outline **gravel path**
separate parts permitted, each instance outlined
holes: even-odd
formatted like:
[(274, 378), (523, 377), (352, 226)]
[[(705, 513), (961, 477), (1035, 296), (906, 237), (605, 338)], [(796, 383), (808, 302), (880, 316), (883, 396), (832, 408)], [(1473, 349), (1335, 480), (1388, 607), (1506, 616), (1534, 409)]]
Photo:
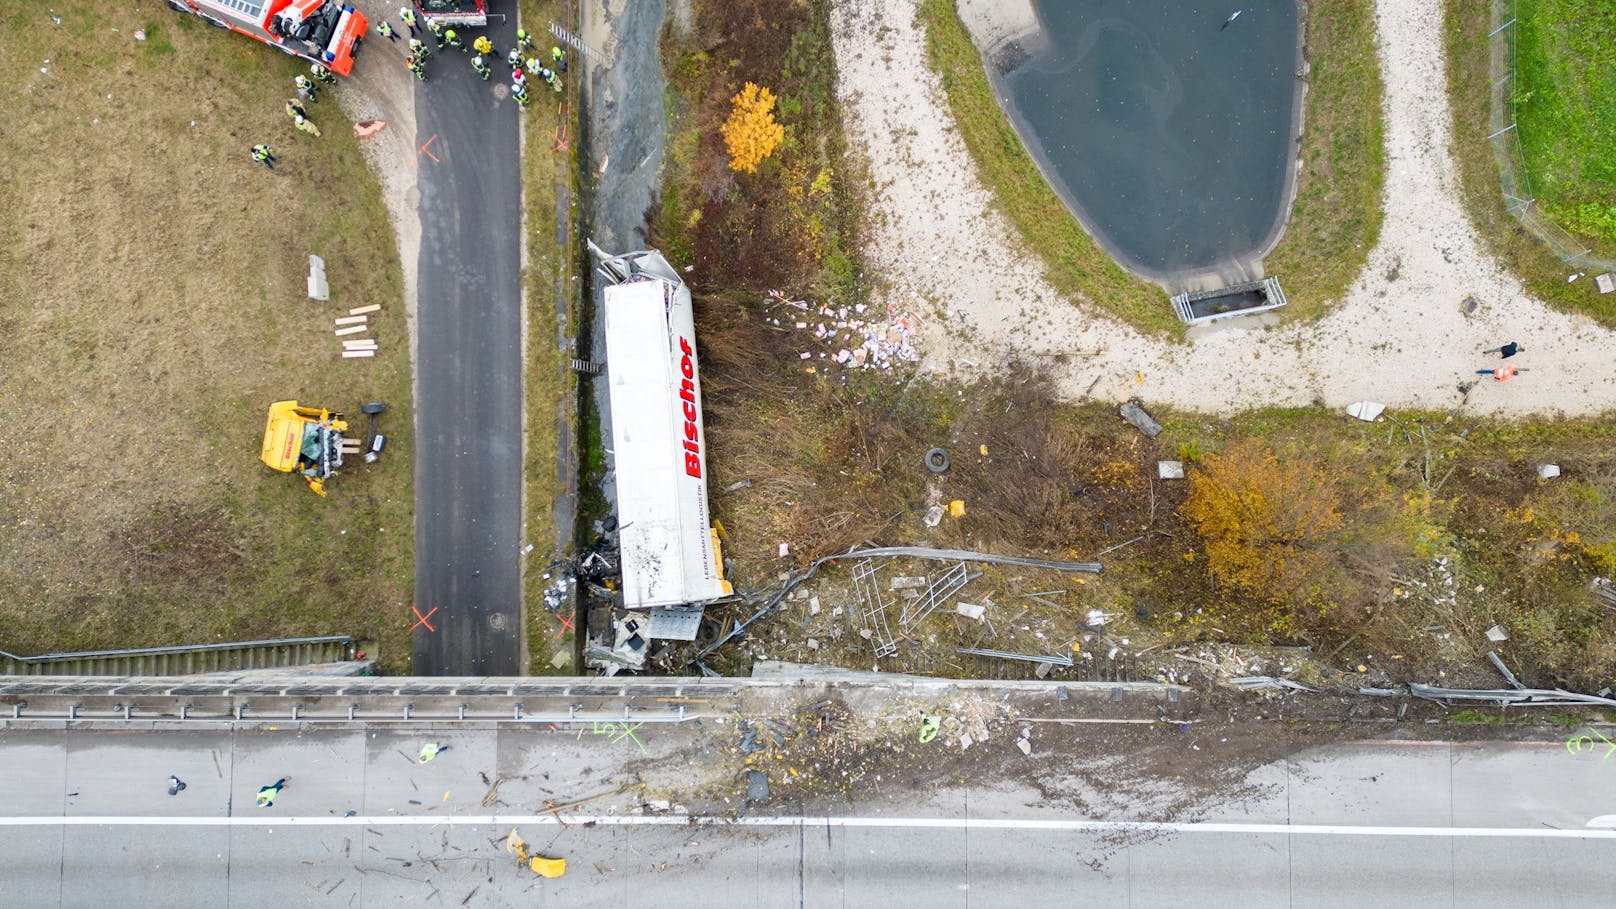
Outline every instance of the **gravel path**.
[(1515, 339), (1527, 350), (1510, 362), (1528, 371), (1508, 383), (1483, 380), (1468, 395), (1469, 410), (1498, 414), (1597, 413), (1616, 405), (1616, 335), (1583, 317), (1560, 314), (1527, 295), (1519, 282), (1483, 251), (1455, 193), (1439, 4), (1425, 0), (1379, 0), (1376, 38), (1386, 87), (1386, 217), (1381, 238), (1343, 304), (1320, 322), (1275, 329), (1243, 324), (1207, 329), (1186, 346), (1157, 342), (1059, 295), (1040, 276), (1043, 268), (1020, 244), (978, 180), (927, 58), (915, 0), (839, 0), (831, 21), (850, 148), (865, 150), (871, 181), (867, 266), (885, 282), (876, 298), (920, 315), (925, 367), (941, 374), (982, 375), (1013, 359), (1047, 359), (1065, 398), (1141, 399), (1222, 414), (1257, 406), (1349, 403), (1363, 398), (1402, 407), (1449, 408), (1466, 401), (1460, 387), (1477, 381), (1476, 370), (1498, 364), (1479, 351)]

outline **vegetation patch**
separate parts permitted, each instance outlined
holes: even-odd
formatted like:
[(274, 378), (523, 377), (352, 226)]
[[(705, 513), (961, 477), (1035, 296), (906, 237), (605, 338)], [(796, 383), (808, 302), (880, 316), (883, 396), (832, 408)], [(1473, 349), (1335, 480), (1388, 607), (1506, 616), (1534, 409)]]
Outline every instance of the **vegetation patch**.
[[(410, 366), (400, 264), (380, 193), (334, 98), (309, 107), (325, 137), (296, 133), (282, 108), (305, 64), (199, 20), (127, 2), (9, 5), (0, 14), (0, 97), (12, 119), (0, 136), (0, 423), (0, 611), (5, 648), (19, 653), (182, 644), (335, 633), (370, 639), (388, 669), (408, 666), (407, 608), (414, 589)], [(268, 470), (258, 458), (269, 403), (291, 399), (345, 411), (355, 432), (363, 431), (362, 401), (386, 400), (387, 455), (375, 467), (352, 463), (318, 499), (297, 478)], [(383, 307), (368, 317), (383, 354), (371, 360), (341, 360), (330, 320), (369, 303)], [(305, 280), (310, 252), (325, 258), (333, 287), (330, 304), (308, 301)], [(280, 158), (273, 173), (250, 161), (248, 149), (262, 141)]]
[[(1590, 317), (1606, 327), (1616, 327), (1616, 298), (1599, 295), (1590, 281), (1566, 282), (1567, 275), (1576, 273), (1506, 211), (1494, 149), (1487, 139), (1491, 75), (1489, 69), (1489, 4), (1446, 1), (1444, 5), (1449, 100), (1453, 118), (1452, 153), (1458, 169), (1462, 201), (1488, 250), (1517, 276), (1532, 295), (1561, 310)], [(1558, 55), (1571, 53), (1548, 38), (1558, 30), (1578, 30), (1585, 21), (1597, 30), (1614, 15), (1602, 4), (1520, 4), (1522, 21), (1531, 10), (1538, 24), (1531, 27), (1542, 44), (1541, 51), (1522, 46), (1521, 78), (1540, 80), (1527, 98), (1516, 97), (1522, 140), (1533, 181), (1533, 192), (1547, 203), (1556, 197), (1542, 195), (1558, 186), (1562, 195), (1556, 205), (1578, 209), (1591, 204), (1590, 221), (1616, 200), (1610, 113), (1595, 121), (1568, 123), (1562, 137), (1555, 118), (1579, 119), (1578, 106), (1609, 105), (1616, 90), (1608, 75), (1602, 85), (1592, 81), (1600, 66), (1608, 73), (1608, 52), (1598, 52), (1585, 61), (1571, 61)], [(1597, 254), (1616, 258), (1616, 245), (1589, 234)], [(1570, 67), (1564, 86), (1556, 82), (1558, 66)], [(1544, 167), (1554, 172), (1541, 187), (1538, 172)], [(1583, 7), (1581, 18), (1570, 18), (1572, 6)], [(1570, 220), (1560, 222), (1561, 227), (1578, 230)], [(1565, 98), (1556, 97), (1561, 90), (1571, 93)]]
[(1379, 239), (1383, 218), (1384, 171), (1382, 81), (1375, 48), (1374, 0), (1337, 0), (1331, 3), (1308, 3), (1303, 17), (1307, 83), (1296, 195), (1283, 236), (1264, 262), (1266, 272), (1280, 276), (1289, 303), (1281, 313), (1291, 318), (1308, 319), (1321, 317), (1343, 298)]
[[(570, 661), (559, 668), (551, 663), (558, 651), (572, 652), (573, 636), (559, 616), (545, 609), (544, 589), (554, 580), (546, 577), (549, 567), (566, 553), (574, 528), (557, 526), (556, 503), (569, 493), (566, 478), (578, 470), (578, 379), (569, 362), (572, 352), (562, 350), (563, 338), (577, 337), (578, 292), (582, 282), (567, 280), (578, 272), (581, 254), (576, 228), (578, 114), (575, 105), (583, 63), (569, 46), (570, 73), (562, 76), (565, 90), (557, 102), (546, 88), (538, 96), (557, 103), (536, 104), (526, 110), (523, 173), (526, 238), (526, 264), (523, 278), (526, 334), (525, 384), (524, 537), (532, 548), (524, 557), (523, 597), (526, 604), (528, 672), (534, 675), (573, 671)], [(563, 12), (557, 0), (521, 0), (523, 23), (558, 21)], [(559, 214), (569, 225), (566, 245), (557, 244), (558, 187), (565, 187), (569, 210)], [(572, 442), (562, 462), (561, 445), (563, 433)]]
[(1514, 107), (1532, 193), (1554, 222), (1596, 245), (1604, 257), (1616, 256), (1616, 65), (1609, 53), (1616, 41), (1616, 6), (1601, 0), (1521, 0), (1517, 7)]

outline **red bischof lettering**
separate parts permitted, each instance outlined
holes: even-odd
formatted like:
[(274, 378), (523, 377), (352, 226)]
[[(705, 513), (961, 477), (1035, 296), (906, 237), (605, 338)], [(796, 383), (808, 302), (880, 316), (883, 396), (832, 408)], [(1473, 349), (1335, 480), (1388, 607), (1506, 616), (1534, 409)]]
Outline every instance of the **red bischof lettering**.
[(684, 457), (686, 474), (693, 478), (702, 479), (702, 467), (699, 433), (696, 421), (699, 415), (696, 405), (696, 371), (693, 347), (688, 339), (679, 337), (681, 355), (679, 367), (683, 378), (680, 384), (681, 409), (684, 422)]

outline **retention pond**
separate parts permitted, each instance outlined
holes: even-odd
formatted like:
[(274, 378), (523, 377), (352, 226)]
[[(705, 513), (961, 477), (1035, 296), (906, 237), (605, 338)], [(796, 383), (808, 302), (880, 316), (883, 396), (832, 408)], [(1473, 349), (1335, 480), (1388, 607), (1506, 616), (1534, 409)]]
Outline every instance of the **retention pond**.
[(1277, 241), (1289, 210), (1302, 97), (1299, 15), (1295, 0), (1247, 1), (1231, 22), (1239, 0), (1214, 5), (1202, 0), (1031, 0), (1027, 26), (986, 48), (999, 100), (1053, 188), (1096, 239), (1124, 266), (1148, 278), (1174, 285), (1213, 274), (1225, 280), (1255, 279), (1261, 258)]

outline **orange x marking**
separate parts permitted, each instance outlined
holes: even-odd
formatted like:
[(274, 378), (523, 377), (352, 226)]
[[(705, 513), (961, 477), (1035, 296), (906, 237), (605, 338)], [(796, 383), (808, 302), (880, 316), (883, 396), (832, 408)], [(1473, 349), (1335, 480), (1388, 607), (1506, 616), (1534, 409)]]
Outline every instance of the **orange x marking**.
[(574, 631), (574, 625), (571, 620), (559, 613), (551, 612), (552, 616), (557, 619), (561, 626), (554, 635), (558, 638), (565, 633)]
[(418, 155), (425, 154), (436, 163), (441, 163), (439, 159), (429, 150), (429, 146), (439, 137), (435, 134), (419, 147), (418, 151)]
[(428, 621), (433, 614), (438, 611), (438, 607), (434, 607), (428, 611), (425, 615), (421, 614), (416, 606), (412, 605), (411, 608), (418, 621), (408, 629), (412, 632), (418, 627), (424, 627), (430, 632), (435, 632), (435, 628)]

